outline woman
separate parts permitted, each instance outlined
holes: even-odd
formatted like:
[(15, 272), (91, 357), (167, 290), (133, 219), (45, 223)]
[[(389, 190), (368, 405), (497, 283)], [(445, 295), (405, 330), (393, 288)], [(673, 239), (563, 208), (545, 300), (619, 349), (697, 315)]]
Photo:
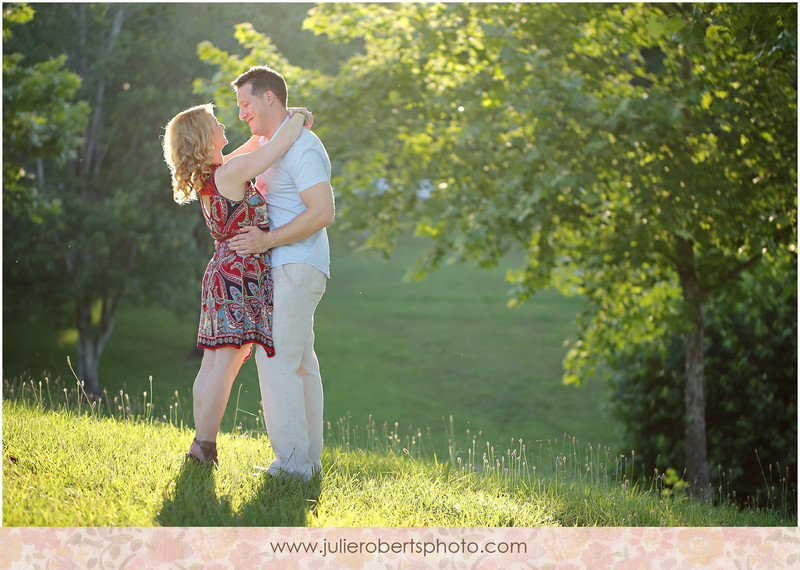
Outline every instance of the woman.
[(269, 225), (266, 202), (250, 181), (273, 165), (296, 141), (310, 113), (301, 108), (291, 109), (292, 119), (265, 145), (260, 147), (247, 143), (245, 149), (256, 149), (242, 154), (240, 149), (227, 160), (223, 160), (222, 149), (227, 143), (223, 125), (215, 118), (211, 104), (191, 108), (178, 114), (167, 124), (163, 144), (164, 157), (171, 171), (174, 200), (182, 205), (200, 197), (203, 213), (216, 245), (216, 250), (206, 269), (202, 284), (202, 308), (197, 344), (204, 349), (203, 359), (193, 387), (193, 404), (196, 434), (187, 455), (200, 463), (212, 462), (218, 465), (216, 438), (234, 380), (253, 343), (263, 346), (269, 356), (274, 355), (271, 327), (272, 315), (272, 291), (269, 253), (241, 256), (228, 247), (227, 240), (245, 226), (254, 225), (268, 231)]

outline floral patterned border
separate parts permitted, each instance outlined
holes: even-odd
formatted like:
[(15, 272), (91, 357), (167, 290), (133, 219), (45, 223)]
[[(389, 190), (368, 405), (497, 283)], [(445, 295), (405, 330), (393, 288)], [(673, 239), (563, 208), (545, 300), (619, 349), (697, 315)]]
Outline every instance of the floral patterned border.
[(186, 569), (220, 570), (234, 568), (341, 568), (380, 567), (403, 568), (530, 568), (567, 570), (589, 568), (617, 569), (674, 568), (728, 569), (733, 568), (800, 568), (800, 531), (796, 528), (546, 528), (386, 528), (6, 528), (0, 529), (0, 568), (51, 569), (81, 568)]

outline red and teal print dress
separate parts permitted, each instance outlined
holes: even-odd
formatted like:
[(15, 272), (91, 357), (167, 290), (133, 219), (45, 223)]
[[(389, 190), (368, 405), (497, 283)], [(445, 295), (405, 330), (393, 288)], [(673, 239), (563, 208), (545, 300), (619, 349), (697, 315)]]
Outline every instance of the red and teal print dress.
[(206, 269), (202, 284), (202, 306), (197, 343), (199, 347), (210, 349), (222, 347), (239, 347), (248, 343), (257, 343), (264, 347), (269, 357), (275, 354), (272, 336), (273, 304), (273, 291), (270, 273), (270, 253), (243, 256), (230, 249), (227, 240), (237, 234), (241, 227), (254, 225), (264, 230), (270, 229), (266, 202), (251, 183), (247, 183), (243, 199), (239, 201), (232, 201), (220, 195), (214, 181), (214, 174), (219, 165), (213, 165), (211, 174), (199, 194), (209, 197), (210, 207), (208, 211), (203, 204), (204, 215), (212, 236), (216, 241), (216, 250)]

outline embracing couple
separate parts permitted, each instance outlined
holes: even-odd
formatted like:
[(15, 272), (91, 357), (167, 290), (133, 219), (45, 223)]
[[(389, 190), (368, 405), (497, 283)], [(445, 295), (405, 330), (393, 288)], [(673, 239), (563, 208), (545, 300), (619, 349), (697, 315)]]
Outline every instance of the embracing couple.
[(271, 475), (287, 474), (308, 479), (321, 472), (323, 392), (318, 361), (314, 351), (314, 311), (325, 290), (329, 269), (329, 248), (326, 227), (334, 221), (334, 207), (330, 161), (320, 139), (311, 132), (312, 114), (305, 108), (287, 108), (288, 93), (285, 78), (267, 66), (253, 67), (232, 82), (237, 98), (239, 118), (247, 122), (253, 135), (245, 144), (226, 156), (221, 153), (227, 142), (223, 125), (214, 117), (212, 105), (200, 105), (179, 113), (167, 124), (163, 141), (164, 157), (170, 169), (175, 201), (181, 204), (200, 198), (203, 214), (216, 245), (202, 282), (202, 308), (197, 341), (205, 352), (193, 388), (193, 405), (196, 433), (187, 455), (198, 462), (218, 464), (216, 439), (234, 380), (251, 350), (255, 355), (268, 435), (275, 458), (266, 471)]

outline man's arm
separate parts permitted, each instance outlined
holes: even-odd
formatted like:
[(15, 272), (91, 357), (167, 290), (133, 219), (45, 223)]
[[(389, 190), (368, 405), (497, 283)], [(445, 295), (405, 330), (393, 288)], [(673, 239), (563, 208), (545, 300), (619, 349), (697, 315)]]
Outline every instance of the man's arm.
[(242, 255), (261, 253), (273, 248), (302, 240), (334, 222), (335, 214), (335, 206), (333, 192), (330, 182), (326, 181), (310, 186), (299, 194), (306, 207), (305, 210), (284, 226), (271, 231), (263, 231), (254, 226), (243, 227), (240, 233), (228, 240), (229, 245), (233, 250)]
[[(259, 148), (259, 141), (262, 137), (254, 134), (249, 140), (229, 154), (223, 156), (223, 163), (235, 156), (255, 151)], [(299, 112), (303, 114), (306, 118), (305, 127), (310, 129), (313, 124), (313, 115), (306, 107), (289, 107), (288, 110), (290, 117)]]

